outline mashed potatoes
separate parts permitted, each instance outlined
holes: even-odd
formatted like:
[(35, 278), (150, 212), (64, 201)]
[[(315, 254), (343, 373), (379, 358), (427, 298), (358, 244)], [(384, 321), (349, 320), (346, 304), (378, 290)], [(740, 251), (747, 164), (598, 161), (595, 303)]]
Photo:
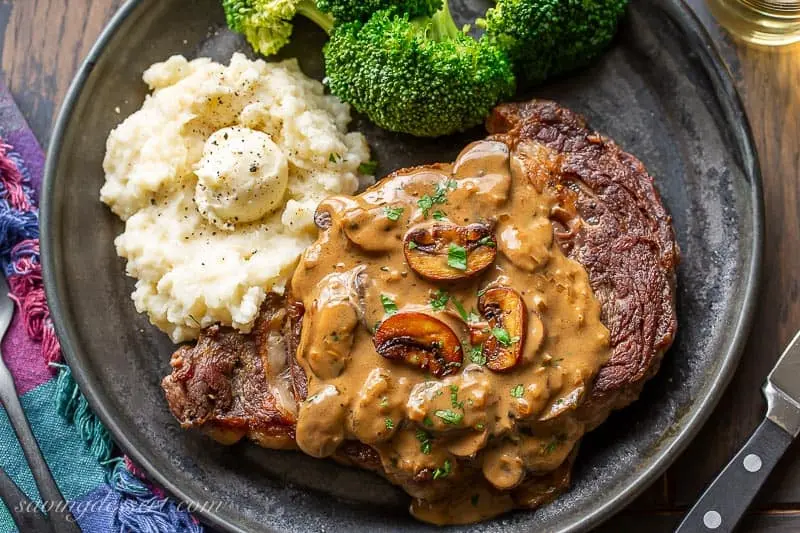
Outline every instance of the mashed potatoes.
[(104, 165), (106, 179), (100, 197), (127, 225), (115, 242), (118, 254), (127, 259), (127, 274), (138, 279), (132, 296), (138, 311), (148, 313), (151, 321), (178, 342), (196, 337), (200, 329), (218, 322), (248, 332), (268, 291), (281, 291), (300, 254), (315, 238), (313, 215), (319, 201), (332, 194), (350, 194), (373, 179), (359, 173), (359, 166), (370, 159), (367, 143), (360, 133), (347, 133), (349, 106), (324, 93), (322, 84), (303, 75), (295, 61), (270, 64), (234, 54), (228, 67), (202, 58), (190, 62), (180, 55), (152, 66), (144, 74), (144, 80), (153, 91), (141, 108), (110, 133)]

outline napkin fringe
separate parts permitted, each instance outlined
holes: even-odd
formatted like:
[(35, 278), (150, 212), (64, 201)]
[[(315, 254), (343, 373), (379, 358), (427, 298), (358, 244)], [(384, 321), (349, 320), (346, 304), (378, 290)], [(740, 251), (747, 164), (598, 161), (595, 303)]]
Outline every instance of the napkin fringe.
[(80, 391), (79, 387), (72, 377), (71, 369), (65, 365), (51, 362), (51, 366), (58, 368), (59, 372), (56, 383), (56, 408), (59, 414), (70, 423), (75, 426), (81, 438), (87, 445), (91, 454), (102, 464), (107, 463), (112, 457), (114, 445), (109, 433), (105, 427), (91, 410), (86, 399)]
[(142, 480), (137, 477), (129, 471), (124, 462), (120, 460), (116, 462), (112, 472), (111, 481), (112, 487), (122, 495), (117, 516), (121, 526), (121, 531), (127, 531), (169, 533), (202, 533), (203, 529), (199, 522), (185, 510), (185, 505), (179, 504), (162, 493), (156, 492)]
[(53, 325), (45, 296), (40, 259), (38, 209), (35, 205), (30, 175), (21, 156), (0, 137), (0, 261), (10, 287), (10, 295), (17, 305), (28, 336), (41, 343), (42, 355), (49, 366), (57, 375), (55, 402), (57, 412), (75, 427), (91, 453), (107, 470), (109, 483), (122, 497), (117, 515), (121, 531), (202, 533), (203, 528), (182, 505), (169, 498), (160, 490), (135, 476), (120, 457), (113, 458), (114, 444), (108, 431), (93, 412), (72, 376), (71, 369), (62, 362), (61, 350)]
[(92, 454), (102, 463), (110, 460), (113, 450), (113, 443), (107, 430), (90, 409), (86, 400), (72, 377), (70, 367), (59, 363), (62, 359), (59, 342), (55, 333), (45, 295), (40, 258), (38, 211), (32, 200), (33, 191), (30, 185), (30, 177), (20, 156), (14, 152), (12, 146), (0, 140), (0, 255), (8, 281), (12, 298), (17, 305), (28, 336), (41, 344), (43, 357), (53, 371), (58, 373), (56, 385), (56, 411), (74, 425)]

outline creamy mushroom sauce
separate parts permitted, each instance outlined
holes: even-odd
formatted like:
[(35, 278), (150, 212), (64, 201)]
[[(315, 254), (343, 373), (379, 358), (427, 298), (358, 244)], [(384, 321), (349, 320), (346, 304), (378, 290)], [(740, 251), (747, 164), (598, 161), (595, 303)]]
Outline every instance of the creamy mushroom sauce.
[[(585, 268), (564, 256), (555, 239), (551, 218), (558, 210), (556, 198), (535, 184), (546, 181), (547, 164), (533, 181), (527, 177), (502, 142), (480, 141), (467, 147), (454, 164), (404, 170), (384, 179), (358, 197), (336, 196), (321, 203), (316, 216), (323, 229), (317, 242), (304, 253), (291, 283), (291, 293), (306, 309), (297, 358), (308, 378), (308, 397), (299, 407), (296, 435), (299, 448), (315, 457), (331, 457), (344, 440), (358, 440), (377, 450), (389, 480), (402, 486), (414, 499), (411, 512), (420, 519), (439, 524), (474, 522), (525, 504), (514, 491), (525, 479), (555, 471), (568, 458), (586, 428), (576, 415), (598, 370), (610, 357), (609, 332), (600, 321), (600, 306), (593, 294)], [(442, 282), (429, 281), (411, 270), (404, 255), (404, 238), (411, 229), (445, 223), (463, 226), (480, 222), (492, 228), (497, 248), (494, 263), (474, 278)], [(442, 379), (405, 361), (385, 359), (376, 350), (373, 333), (389, 315), (407, 312), (423, 313), (445, 322), (462, 342), (463, 363)], [(486, 368), (483, 352), (471, 344), (469, 321), (486, 339), (488, 324), (477, 312), (479, 294), (493, 287), (512, 287), (527, 305), (527, 330), (520, 337), (503, 339), (505, 344), (522, 343), (518, 365), (499, 373)]]

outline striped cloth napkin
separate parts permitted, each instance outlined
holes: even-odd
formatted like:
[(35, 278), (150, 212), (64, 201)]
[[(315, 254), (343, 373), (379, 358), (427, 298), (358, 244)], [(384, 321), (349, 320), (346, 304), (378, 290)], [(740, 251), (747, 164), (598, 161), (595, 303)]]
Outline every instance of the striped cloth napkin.
[[(148, 483), (143, 475), (126, 459), (119, 456), (107, 431), (91, 411), (63, 361), (45, 298), (39, 256), (38, 195), (43, 172), (44, 154), (6, 87), (0, 83), (0, 262), (17, 306), (13, 321), (2, 343), (3, 357), (15, 380), (18, 393), (37, 440), (58, 484), (82, 530), (88, 533), (105, 533), (118, 531), (169, 532), (202, 532), (202, 526), (161, 491)], [(32, 500), (41, 503), (34, 481), (4, 410), (0, 406), (0, 465)], [(15, 526), (6, 507), (0, 501), (0, 533), (15, 531)]]

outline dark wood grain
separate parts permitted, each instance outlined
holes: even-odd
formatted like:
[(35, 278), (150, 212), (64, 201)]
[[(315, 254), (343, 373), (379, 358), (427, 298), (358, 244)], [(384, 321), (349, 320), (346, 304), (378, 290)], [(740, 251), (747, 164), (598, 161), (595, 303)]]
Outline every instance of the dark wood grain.
[[(746, 440), (763, 417), (765, 405), (759, 389), (786, 344), (800, 327), (800, 180), (800, 91), (800, 45), (786, 48), (772, 49), (737, 46), (737, 78), (757, 144), (763, 173), (766, 209), (766, 236), (763, 281), (756, 320), (741, 364), (732, 383), (709, 423), (670, 472), (673, 488), (673, 504), (687, 505), (695, 500), (704, 487), (727, 462), (729, 458)], [(762, 506), (788, 505), (800, 509), (800, 447), (795, 443), (784, 461), (778, 467), (760, 501)], [(800, 530), (800, 518), (795, 523), (795, 530)]]
[(49, 140), (52, 123), (74, 74), (107, 21), (121, 4), (123, 0), (0, 0), (0, 37), (2, 44), (2, 72), (3, 78), (39, 140), (46, 144)]
[[(679, 511), (659, 512), (644, 512), (624, 511), (601, 527), (596, 529), (594, 533), (639, 533), (645, 531), (649, 533), (672, 533), (683, 518), (683, 510)], [(781, 511), (779, 512), (760, 512), (750, 514), (742, 523), (738, 531), (745, 532), (774, 533), (797, 533), (800, 522), (800, 513), (793, 511)]]
[[(684, 512), (752, 432), (763, 416), (764, 404), (759, 388), (786, 343), (800, 324), (800, 126), (800, 46), (774, 50), (750, 48), (731, 40), (715, 25), (702, 0), (687, 0), (706, 24), (721, 49), (739, 85), (758, 145), (764, 178), (767, 234), (764, 267), (765, 276), (754, 328), (741, 365), (731, 385), (708, 424), (671, 470), (622, 513), (599, 530), (603, 532), (641, 531), (645, 527), (651, 533), (672, 532)], [(0, 0), (0, 40), (3, 78), (39, 139), (46, 145), (56, 113), (76, 69), (108, 19), (123, 0)], [(757, 509), (744, 523), (741, 531), (786, 532), (800, 531), (800, 445), (795, 444), (778, 468), (757, 504)]]

